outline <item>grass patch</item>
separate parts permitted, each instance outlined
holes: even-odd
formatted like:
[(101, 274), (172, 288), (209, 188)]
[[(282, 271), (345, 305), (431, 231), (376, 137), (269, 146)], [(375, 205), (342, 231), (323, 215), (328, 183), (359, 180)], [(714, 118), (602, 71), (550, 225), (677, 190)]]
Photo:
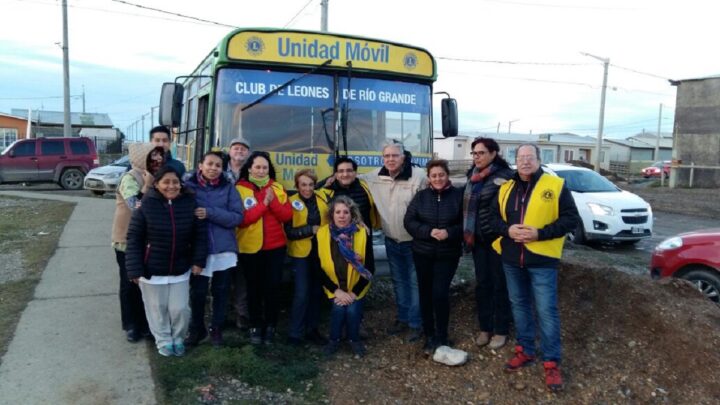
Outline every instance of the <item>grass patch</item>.
[(0, 200), (0, 230), (0, 255), (10, 257), (17, 255), (19, 262), (7, 261), (0, 262), (0, 356), (4, 355), (6, 351), (22, 312), (32, 298), (35, 287), (40, 279), (48, 260), (54, 252), (63, 229), (75, 205), (71, 203), (42, 200), (13, 198), (2, 196)]
[[(198, 403), (197, 387), (210, 383), (211, 378), (234, 378), (252, 386), (259, 386), (269, 391), (283, 393), (290, 389), (296, 393), (302, 392), (304, 400), (308, 402), (316, 402), (324, 393), (315, 380), (319, 373), (318, 363), (321, 358), (316, 350), (305, 350), (276, 343), (270, 347), (260, 346), (256, 347), (246, 343), (235, 334), (227, 333), (226, 347), (216, 349), (206, 342), (187, 352), (187, 356), (180, 358), (165, 358), (153, 352), (151, 361), (156, 380), (161, 387), (161, 402), (169, 404), (189, 404)], [(308, 383), (313, 383), (308, 391)]]

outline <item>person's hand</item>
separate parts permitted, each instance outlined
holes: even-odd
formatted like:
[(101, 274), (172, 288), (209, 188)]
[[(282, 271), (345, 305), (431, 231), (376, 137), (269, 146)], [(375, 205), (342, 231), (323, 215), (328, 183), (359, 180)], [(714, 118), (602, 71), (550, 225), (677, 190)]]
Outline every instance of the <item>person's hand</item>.
[(202, 267), (195, 265), (193, 265), (191, 269), (192, 274), (194, 275), (198, 275), (202, 273), (203, 269)]
[(447, 230), (443, 229), (433, 229), (431, 232), (431, 237), (439, 241), (442, 241), (448, 238), (448, 234)]
[(264, 200), (264, 203), (266, 206), (270, 204), (273, 199), (275, 198), (275, 194), (273, 190), (272, 189), (268, 189), (266, 192)]
[(336, 305), (345, 306), (352, 304), (354, 300), (352, 296), (346, 292), (338, 288), (335, 292), (335, 297), (334, 301)]
[(520, 224), (513, 224), (515, 225), (511, 225), (508, 229), (508, 234), (511, 239), (518, 243), (523, 243), (523, 237), (524, 233), (523, 228), (524, 230), (524, 225)]
[(142, 205), (141, 200), (136, 200), (135, 207), (135, 209), (137, 209), (141, 208)]
[(137, 278), (131, 278), (131, 282), (135, 284), (139, 284), (139, 277), (135, 277)]
[(145, 170), (142, 174), (143, 184), (143, 188), (148, 187), (154, 182), (154, 177), (149, 171)]
[(313, 234), (316, 234), (319, 228), (319, 226), (317, 225), (313, 226), (312, 227)]
[(194, 212), (195, 216), (199, 219), (204, 219), (207, 217), (207, 213), (206, 208), (199, 207), (197, 208), (196, 208)]
[(537, 241), (539, 236), (537, 228), (527, 225), (526, 224), (523, 228), (522, 233), (522, 239), (524, 243), (527, 243)]
[(326, 179), (325, 184), (325, 186), (331, 186), (336, 180), (336, 174), (334, 174), (332, 175)]

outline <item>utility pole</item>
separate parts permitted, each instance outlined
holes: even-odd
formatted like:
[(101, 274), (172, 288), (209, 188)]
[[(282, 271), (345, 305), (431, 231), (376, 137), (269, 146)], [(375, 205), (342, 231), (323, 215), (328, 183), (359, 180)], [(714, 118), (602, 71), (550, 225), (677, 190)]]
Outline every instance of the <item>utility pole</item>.
[(595, 160), (595, 170), (600, 174), (601, 155), (604, 124), (604, 116), (608, 71), (610, 59), (601, 57), (586, 53), (581, 54), (594, 58), (603, 62), (604, 66), (603, 85), (602, 84), (601, 99), (600, 112), (598, 133)]
[(499, 134), (501, 123), (502, 122), (498, 122), (497, 129), (496, 133), (497, 133)]
[(511, 132), (511, 126), (513, 122), (519, 121), (519, 119), (514, 119), (516, 120), (512, 120), (508, 122), (508, 134), (512, 133)]
[[(655, 160), (658, 161), (660, 160), (659, 155), (661, 132), (662, 109), (663, 105), (660, 102), (659, 109), (658, 123), (657, 130), (657, 135), (655, 151)], [(660, 174), (664, 175), (663, 173)]]
[(328, 16), (329, 0), (321, 0), (321, 31), (324, 32), (328, 32)]
[(69, 58), (68, 35), (67, 0), (63, 0), (62, 3), (63, 31), (63, 41), (62, 45), (63, 55), (63, 72), (64, 94), (64, 122), (63, 131), (64, 137), (72, 137), (71, 121), (70, 98), (69, 69)]
[(82, 87), (82, 109), (83, 115), (86, 112), (85, 107), (85, 89), (83, 84)]
[(159, 106), (154, 106), (156, 107), (151, 107), (151, 111), (150, 112), (151, 116), (150, 125), (152, 127), (156, 125), (155, 123), (154, 125), (154, 110), (157, 108), (159, 108)]

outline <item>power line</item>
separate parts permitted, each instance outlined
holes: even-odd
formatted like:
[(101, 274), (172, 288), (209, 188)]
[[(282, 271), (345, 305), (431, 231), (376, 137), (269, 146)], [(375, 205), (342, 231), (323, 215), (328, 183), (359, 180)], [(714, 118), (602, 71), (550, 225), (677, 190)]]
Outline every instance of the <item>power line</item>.
[(282, 28), (286, 28), (291, 25), (298, 16), (311, 4), (313, 0), (309, 0)]
[(518, 1), (498, 0), (483, 0), (481, 1), (496, 3), (512, 5), (528, 6), (532, 7), (549, 8), (560, 8), (575, 9), (598, 10), (624, 10), (628, 11), (637, 10), (634, 8), (603, 7), (599, 6), (582, 6), (559, 4), (543, 4), (523, 2)]
[(633, 69), (625, 67), (623, 67), (612, 63), (609, 65), (619, 69), (631, 72), (638, 74), (647, 76), (664, 80), (666, 80), (667, 81), (671, 79), (662, 76)]
[(183, 14), (168, 11), (156, 8), (149, 7), (138, 4), (132, 3), (122, 0), (110, 0), (110, 1), (122, 4), (136, 7), (152, 11), (175, 16), (188, 19), (210, 24), (232, 28), (239, 28), (236, 26), (222, 23), (210, 20), (200, 18)]
[[(0, 100), (6, 101), (21, 100), (34, 100), (55, 99), (60, 99), (64, 97), (65, 96), (39, 96), (37, 97), (20, 97), (0, 98)], [(81, 98), (84, 96), (80, 95), (72, 95), (69, 97), (76, 98)]]
[(523, 65), (530, 65), (553, 66), (588, 66), (592, 64), (586, 63), (575, 63), (553, 62), (542, 62), (520, 61), (494, 60), (475, 59), (469, 58), (457, 58), (453, 57), (437, 56), (436, 59), (443, 60), (464, 62), (479, 63), (500, 64)]

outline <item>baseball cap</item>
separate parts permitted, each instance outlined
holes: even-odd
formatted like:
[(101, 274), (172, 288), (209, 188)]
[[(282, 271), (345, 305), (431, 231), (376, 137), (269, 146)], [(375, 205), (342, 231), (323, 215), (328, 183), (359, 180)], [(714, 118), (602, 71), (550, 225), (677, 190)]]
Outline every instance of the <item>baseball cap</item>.
[(248, 141), (242, 137), (237, 137), (239, 138), (235, 138), (231, 141), (230, 146), (231, 147), (235, 144), (241, 144), (245, 146), (249, 149), (251, 148), (249, 141)]

